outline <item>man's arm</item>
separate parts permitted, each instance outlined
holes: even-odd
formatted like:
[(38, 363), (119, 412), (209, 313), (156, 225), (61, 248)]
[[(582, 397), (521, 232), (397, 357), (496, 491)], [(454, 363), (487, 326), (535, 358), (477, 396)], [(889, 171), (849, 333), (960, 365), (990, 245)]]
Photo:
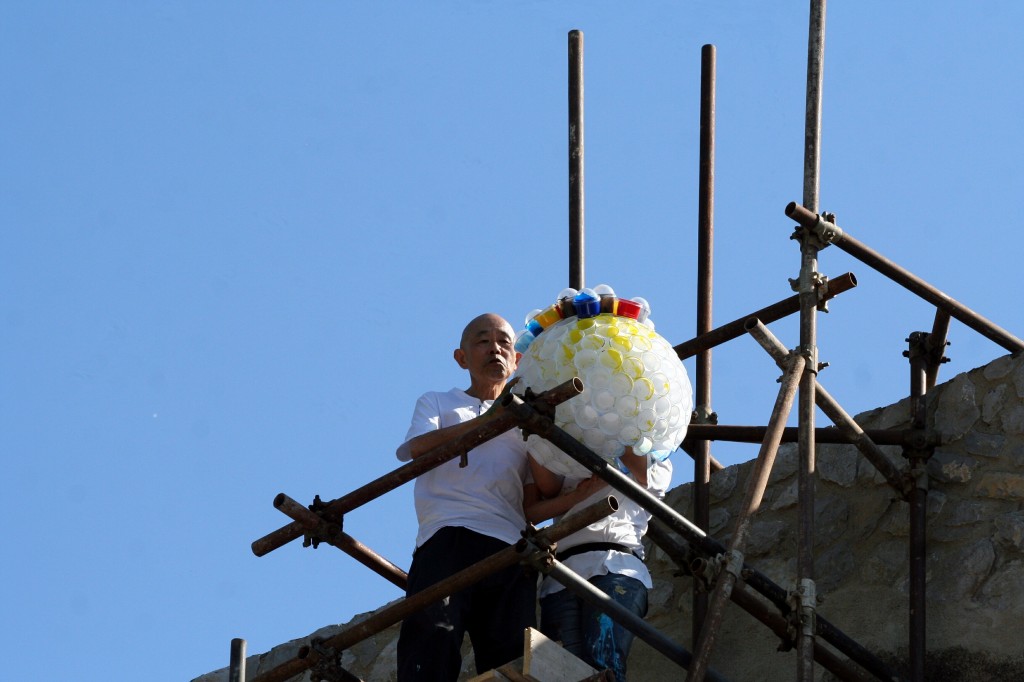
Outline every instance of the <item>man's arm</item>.
[(480, 425), (479, 418), (431, 431), (410, 439), (401, 445), (396, 451), (396, 455), (400, 461), (409, 461), (422, 455), (434, 448), (449, 442), (459, 437)]
[(649, 462), (647, 455), (638, 455), (634, 453), (631, 447), (627, 447), (620, 460), (626, 468), (632, 475), (635, 481), (644, 488), (648, 488), (648, 478), (647, 474), (648, 470)]
[(463, 435), (482, 423), (480, 418), (487, 418), (487, 413), (479, 417), (447, 426), (441, 426), (442, 421), (440, 395), (433, 393), (426, 393), (417, 400), (405, 442), (396, 449), (396, 456), (399, 461), (407, 462), (420, 456)]
[(523, 508), (527, 521), (535, 524), (565, 513), (577, 504), (583, 501), (608, 484), (594, 474), (581, 482), (574, 490), (546, 499), (541, 499)]
[(528, 460), (530, 471), (539, 493), (544, 498), (552, 498), (558, 495), (561, 490), (563, 482), (563, 478), (548, 469), (536, 461), (533, 456), (528, 454)]
[(425, 394), (418, 399), (414, 412), (410, 432), (419, 431), (419, 434), (407, 440), (396, 449), (396, 456), (401, 461), (409, 461), (418, 457), (435, 448), (459, 437), (488, 420), (494, 418), (495, 409), (504, 397), (519, 380), (515, 378), (505, 384), (504, 388), (488, 409), (479, 416), (463, 422), (445, 427), (440, 427), (440, 409), (433, 394)]

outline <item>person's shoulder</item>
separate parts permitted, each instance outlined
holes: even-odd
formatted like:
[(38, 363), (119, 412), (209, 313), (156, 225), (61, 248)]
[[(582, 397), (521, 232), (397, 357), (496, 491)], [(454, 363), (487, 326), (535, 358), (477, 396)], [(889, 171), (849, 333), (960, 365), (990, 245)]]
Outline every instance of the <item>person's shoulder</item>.
[(429, 395), (440, 401), (461, 403), (474, 401), (463, 389), (453, 388), (446, 391), (431, 391), (424, 395)]
[(470, 403), (472, 399), (461, 389), (453, 388), (447, 391), (428, 391), (422, 394), (418, 399), (418, 404), (430, 405), (434, 405), (444, 409), (453, 409)]
[(461, 396), (464, 392), (459, 389), (452, 388), (446, 391), (427, 391), (421, 394), (419, 399), (425, 399), (440, 400), (449, 399), (453, 396)]

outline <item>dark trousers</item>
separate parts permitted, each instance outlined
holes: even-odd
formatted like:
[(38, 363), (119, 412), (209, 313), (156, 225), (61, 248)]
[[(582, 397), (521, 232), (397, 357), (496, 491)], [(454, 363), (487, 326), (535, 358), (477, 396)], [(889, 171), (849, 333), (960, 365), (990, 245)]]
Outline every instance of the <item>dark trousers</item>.
[[(630, 648), (634, 637), (633, 633), (565, 588), (541, 598), (541, 632), (551, 639), (562, 642), (564, 648), (599, 670), (610, 669), (615, 673), (617, 682), (626, 682), (626, 665)], [(640, 618), (646, 615), (648, 607), (648, 590), (638, 579), (616, 574), (606, 574), (590, 578), (589, 582)]]
[[(523, 655), (524, 628), (536, 626), (536, 574), (517, 564), (489, 576), (469, 587), (406, 618), (402, 624), (398, 644), (398, 681), (455, 682), (459, 675), (462, 661), (461, 650), (464, 634), (469, 633), (478, 674), (493, 669)], [(460, 527), (446, 527), (436, 533), (415, 552), (408, 576), (407, 596), (411, 596), (465, 568), (509, 546), (504, 542)]]

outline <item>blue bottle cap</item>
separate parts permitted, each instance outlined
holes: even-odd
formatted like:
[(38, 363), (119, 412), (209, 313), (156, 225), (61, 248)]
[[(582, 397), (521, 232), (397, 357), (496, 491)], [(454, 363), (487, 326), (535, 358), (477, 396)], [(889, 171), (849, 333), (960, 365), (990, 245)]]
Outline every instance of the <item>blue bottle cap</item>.
[(600, 299), (591, 288), (583, 288), (573, 299), (574, 308), (579, 319), (584, 319), (596, 316), (600, 313)]

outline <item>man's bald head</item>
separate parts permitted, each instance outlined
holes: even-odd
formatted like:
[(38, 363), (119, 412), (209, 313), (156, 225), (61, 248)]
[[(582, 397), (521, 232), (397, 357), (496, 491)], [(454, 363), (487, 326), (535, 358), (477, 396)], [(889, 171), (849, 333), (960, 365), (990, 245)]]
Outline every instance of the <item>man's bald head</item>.
[(514, 340), (514, 332), (511, 326), (505, 319), (498, 315), (493, 313), (485, 313), (478, 316), (469, 322), (464, 329), (460, 341), (460, 348), (466, 349), (468, 344), (474, 340), (487, 335), (494, 331), (500, 330), (506, 333), (509, 338)]

